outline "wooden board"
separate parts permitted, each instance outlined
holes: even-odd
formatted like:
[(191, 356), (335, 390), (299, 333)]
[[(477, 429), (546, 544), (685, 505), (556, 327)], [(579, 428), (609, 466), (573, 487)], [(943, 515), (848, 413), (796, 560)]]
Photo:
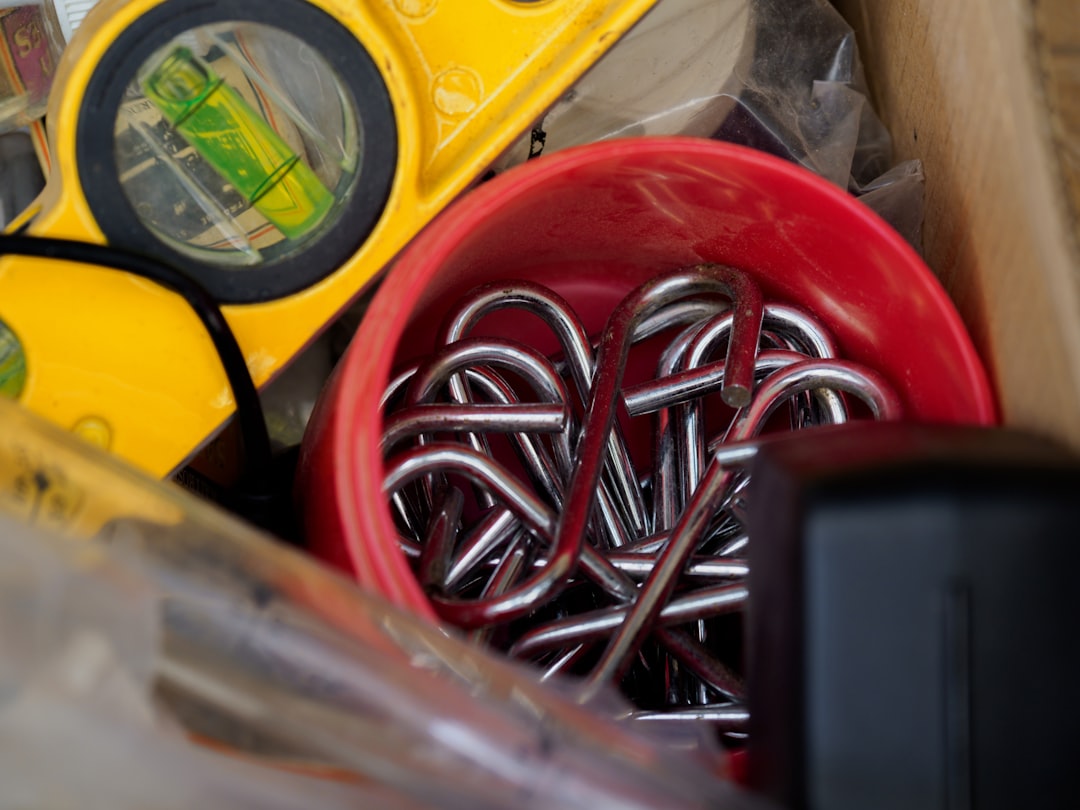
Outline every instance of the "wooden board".
[(1074, 241), (1080, 241), (1080, 4), (1075, 0), (1034, 0), (1036, 47), (1039, 58), (1053, 144), (1058, 159), (1069, 207), (1069, 225)]
[(1071, 0), (839, 0), (836, 5), (856, 29), (875, 103), (894, 137), (898, 158), (921, 157), (927, 175), (927, 207), (924, 240), (925, 257), (953, 297), (992, 373), (1006, 423), (1063, 438), (1080, 449), (1080, 260), (1076, 213), (1080, 208), (1080, 102), (1077, 62), (1080, 51), (1079, 4)]

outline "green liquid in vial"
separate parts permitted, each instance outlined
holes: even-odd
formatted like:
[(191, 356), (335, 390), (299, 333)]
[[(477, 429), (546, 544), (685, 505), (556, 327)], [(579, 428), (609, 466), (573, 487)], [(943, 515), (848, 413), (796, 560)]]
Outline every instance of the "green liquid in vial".
[(200, 155), (234, 186), (236, 190), (288, 238), (303, 237), (320, 223), (333, 204), (334, 198), (314, 173), (243, 98), (187, 47), (178, 46), (140, 83), (144, 94)]
[(0, 320), (0, 397), (15, 399), (20, 396), (26, 381), (26, 368), (25, 355), (20, 343), (15, 334)]

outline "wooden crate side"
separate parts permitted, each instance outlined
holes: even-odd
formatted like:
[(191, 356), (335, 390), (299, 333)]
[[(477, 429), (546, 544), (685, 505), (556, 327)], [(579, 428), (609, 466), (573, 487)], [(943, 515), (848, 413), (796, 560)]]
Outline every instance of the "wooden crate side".
[(1044, 89), (1053, 146), (1057, 156), (1069, 217), (1068, 226), (1073, 242), (1073, 249), (1080, 251), (1080, 4), (1075, 0), (1033, 0), (1037, 54), (1040, 59), (1041, 77)]
[[(1006, 423), (1062, 437), (1080, 449), (1080, 260), (1067, 184), (1063, 179), (1060, 139), (1048, 107), (1043, 27), (1055, 28), (1046, 13), (1074, 14), (1071, 0), (838, 0), (837, 5), (856, 29), (875, 101), (895, 140), (898, 158), (918, 157), (924, 161), (927, 179), (927, 204), (924, 245), (927, 260), (952, 295), (994, 377)], [(1080, 47), (1078, 40), (1054, 48)]]

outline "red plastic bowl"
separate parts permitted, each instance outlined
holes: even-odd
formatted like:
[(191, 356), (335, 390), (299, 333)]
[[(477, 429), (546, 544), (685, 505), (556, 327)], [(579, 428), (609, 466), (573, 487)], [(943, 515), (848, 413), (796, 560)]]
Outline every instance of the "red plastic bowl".
[[(805, 170), (762, 153), (715, 141), (680, 138), (640, 138), (589, 145), (529, 162), (486, 183), (457, 201), (412, 243), (390, 271), (367, 312), (350, 349), (320, 401), (304, 443), (297, 485), (308, 539), (315, 554), (351, 572), (361, 584), (428, 617), (435, 617), (397, 545), (391, 514), (382, 492), (380, 395), (398, 362), (432, 351), (431, 338), (446, 308), (475, 284), (496, 279), (523, 278), (547, 284), (569, 300), (592, 333), (600, 329), (611, 309), (627, 293), (653, 274), (701, 262), (716, 262), (742, 268), (756, 278), (769, 300), (785, 301), (813, 313), (832, 330), (844, 357), (880, 370), (902, 394), (909, 417), (922, 421), (987, 424), (996, 422), (994, 399), (982, 365), (951, 302), (931, 272), (898, 234), (858, 201)], [(505, 327), (521, 339), (521, 321)]]

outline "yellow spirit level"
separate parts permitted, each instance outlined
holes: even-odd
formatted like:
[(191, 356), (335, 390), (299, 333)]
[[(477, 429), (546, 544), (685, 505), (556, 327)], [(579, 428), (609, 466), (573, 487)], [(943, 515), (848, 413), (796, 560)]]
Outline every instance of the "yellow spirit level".
[[(257, 385), (266, 383), (343, 310), (412, 237), (488, 166), (649, 9), (655, 0), (221, 0), (104, 0), (91, 12), (61, 58), (47, 115), (53, 170), (26, 234), (97, 243), (165, 261), (199, 282), (220, 302)], [(0, 257), (0, 389), (38, 413), (162, 477), (179, 466), (225, 423), (236, 407), (217, 354), (196, 316), (179, 296), (142, 278), (72, 260)]]

